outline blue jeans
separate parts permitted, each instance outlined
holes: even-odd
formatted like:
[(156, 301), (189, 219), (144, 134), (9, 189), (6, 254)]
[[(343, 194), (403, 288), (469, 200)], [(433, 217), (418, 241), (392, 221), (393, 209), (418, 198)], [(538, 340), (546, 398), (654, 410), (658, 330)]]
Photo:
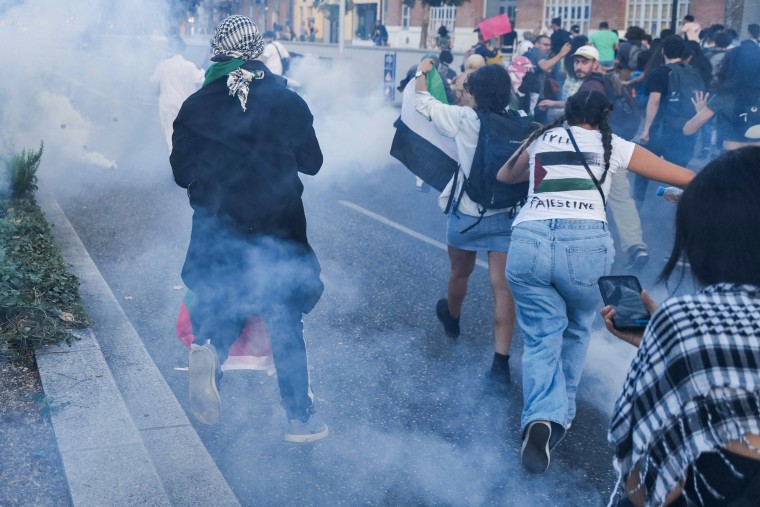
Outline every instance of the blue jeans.
[(606, 223), (594, 220), (553, 219), (549, 220), (523, 222), (514, 227), (506, 269), (508, 281), (515, 299), (517, 319), (524, 336), (524, 349), (522, 365), (524, 406), (521, 419), (522, 431), (531, 421), (542, 420), (554, 422), (564, 427), (571, 423), (575, 415), (575, 399), (589, 343), (591, 326), (601, 302), (597, 281), (600, 276), (609, 274), (614, 258), (613, 242)]

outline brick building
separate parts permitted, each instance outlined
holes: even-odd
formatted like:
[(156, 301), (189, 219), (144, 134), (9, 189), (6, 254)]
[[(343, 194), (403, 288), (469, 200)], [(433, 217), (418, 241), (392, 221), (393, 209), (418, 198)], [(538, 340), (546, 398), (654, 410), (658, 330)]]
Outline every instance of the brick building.
[[(636, 25), (653, 34), (670, 27), (673, 0), (468, 0), (458, 7), (445, 5), (430, 8), (427, 44), (430, 48), (439, 26), (445, 25), (454, 37), (454, 50), (463, 51), (476, 42), (477, 38), (473, 30), (481, 20), (503, 13), (508, 14), (516, 31), (533, 30), (547, 25), (554, 16), (562, 18), (565, 30), (576, 23), (584, 33), (594, 32), (602, 21), (608, 21), (610, 28), (623, 33), (628, 26)], [(338, 0), (325, 0), (316, 8), (314, 0), (207, 0), (201, 4), (197, 29), (204, 31), (212, 30), (227, 14), (238, 13), (252, 17), (262, 27), (271, 28), (275, 22), (283, 25), (289, 22), (297, 36), (311, 25), (316, 31), (315, 40), (321, 42), (338, 42)], [(423, 22), (423, 9), (420, 0), (411, 9), (400, 0), (351, 0), (346, 15), (343, 40), (356, 44), (371, 44), (370, 38), (376, 20), (380, 20), (387, 26), (390, 46), (416, 48), (420, 46), (421, 26)], [(678, 0), (678, 20), (690, 12), (704, 27), (714, 23), (724, 23), (740, 31), (745, 31), (748, 23), (759, 22), (760, 0)]]
[[(611, 28), (624, 32), (627, 27), (633, 25), (641, 26), (649, 33), (657, 34), (661, 29), (670, 27), (672, 0), (488, 0), (484, 6), (484, 0), (473, 0), (458, 8), (448, 7), (431, 8), (430, 34), (434, 34), (440, 24), (440, 20), (455, 19), (454, 31), (455, 49), (464, 50), (477, 40), (471, 30), (483, 19), (507, 12), (516, 31), (533, 30), (540, 26), (547, 26), (552, 18), (561, 17), (565, 30), (577, 23), (584, 34), (597, 29), (600, 22), (607, 21)], [(400, 0), (388, 0), (386, 23), (390, 32), (396, 34), (396, 46), (418, 47), (420, 27), (422, 20), (422, 9), (419, 3), (411, 10), (405, 7)], [(690, 13), (704, 26), (725, 21), (726, 0), (679, 0), (677, 19), (682, 19), (685, 14)], [(455, 15), (448, 14), (448, 18), (441, 13), (454, 10)], [(737, 26), (742, 29), (747, 27)]]

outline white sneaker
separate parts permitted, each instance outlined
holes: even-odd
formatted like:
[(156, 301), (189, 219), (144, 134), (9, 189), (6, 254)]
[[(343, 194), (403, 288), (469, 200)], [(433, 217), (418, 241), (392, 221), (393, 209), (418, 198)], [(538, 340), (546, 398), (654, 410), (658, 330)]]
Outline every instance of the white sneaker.
[(221, 374), (220, 364), (214, 347), (210, 342), (202, 346), (192, 344), (189, 359), (189, 404), (191, 412), (203, 424), (212, 425), (217, 423), (220, 417), (221, 409), (221, 401), (217, 385), (217, 381)]
[(299, 419), (293, 419), (288, 421), (286, 433), (284, 437), (284, 441), (299, 443), (305, 443), (317, 441), (328, 436), (329, 432), (327, 425), (320, 421), (315, 415), (311, 415), (305, 422)]

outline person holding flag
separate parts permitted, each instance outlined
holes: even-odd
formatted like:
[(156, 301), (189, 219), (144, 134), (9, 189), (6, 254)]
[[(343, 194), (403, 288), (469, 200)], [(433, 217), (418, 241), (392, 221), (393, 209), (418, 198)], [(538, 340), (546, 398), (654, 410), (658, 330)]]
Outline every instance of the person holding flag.
[(509, 357), (515, 318), (514, 302), (505, 275), (514, 208), (481, 211), (478, 205), (463, 190), (463, 180), (469, 176), (479, 137), (481, 123), (476, 108), (506, 116), (511, 87), (509, 76), (504, 66), (493, 64), (479, 68), (467, 77), (465, 87), (474, 99), (474, 107), (465, 107), (448, 104), (432, 59), (426, 58), (418, 65), (415, 77), (415, 110), (433, 124), (438, 133), (447, 138), (453, 138), (462, 178), (451, 177), (439, 198), (439, 205), (448, 212), (447, 235), (448, 250), (451, 266), (446, 298), (440, 299), (436, 306), (436, 313), (448, 337), (455, 338), (460, 335), (460, 317), (469, 279), (474, 269), (477, 251), (487, 251), (491, 286), (494, 297), (494, 335), (495, 351), (491, 368), (487, 376), (494, 386), (502, 390), (510, 381)]

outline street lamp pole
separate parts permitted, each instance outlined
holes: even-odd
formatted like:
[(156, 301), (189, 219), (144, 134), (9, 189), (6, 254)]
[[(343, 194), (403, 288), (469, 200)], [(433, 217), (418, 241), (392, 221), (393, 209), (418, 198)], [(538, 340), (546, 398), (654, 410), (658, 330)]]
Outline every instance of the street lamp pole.
[(340, 59), (344, 57), (344, 29), (345, 7), (345, 0), (339, 0), (339, 11), (338, 30), (339, 34), (338, 35), (339, 55)]
[(671, 19), (671, 29), (672, 29), (677, 32), (678, 12), (678, 4), (679, 0), (673, 0), (672, 2)]

